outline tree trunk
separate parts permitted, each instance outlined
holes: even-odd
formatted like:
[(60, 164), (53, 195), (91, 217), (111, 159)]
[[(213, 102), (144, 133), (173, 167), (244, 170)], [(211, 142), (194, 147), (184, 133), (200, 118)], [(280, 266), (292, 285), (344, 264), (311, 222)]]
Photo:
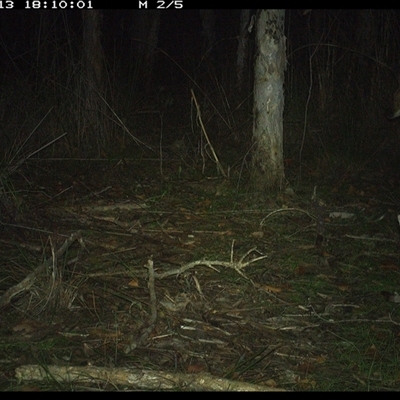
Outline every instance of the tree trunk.
[(84, 21), (82, 58), (83, 64), (82, 84), (84, 104), (80, 120), (79, 135), (79, 142), (85, 156), (99, 156), (108, 144), (108, 134), (105, 124), (106, 107), (104, 99), (105, 95), (104, 58), (103, 49), (101, 43), (101, 29), (102, 15), (100, 10), (86, 10), (82, 12)]
[(133, 28), (135, 43), (134, 42), (135, 54), (135, 64), (137, 76), (136, 86), (139, 91), (144, 93), (148, 92), (153, 77), (153, 73), (155, 57), (155, 51), (157, 47), (159, 34), (160, 22), (160, 10), (137, 10), (133, 17), (134, 30)]
[(286, 65), (286, 55), (284, 29), (285, 10), (262, 10), (257, 12), (256, 27), (256, 46), (257, 52), (255, 63), (254, 92), (254, 122), (253, 131), (254, 149), (252, 163), (252, 181), (255, 191), (261, 194), (271, 190), (281, 190), (284, 185), (283, 144), (283, 119), (284, 97), (283, 89), (284, 77), (284, 72)]

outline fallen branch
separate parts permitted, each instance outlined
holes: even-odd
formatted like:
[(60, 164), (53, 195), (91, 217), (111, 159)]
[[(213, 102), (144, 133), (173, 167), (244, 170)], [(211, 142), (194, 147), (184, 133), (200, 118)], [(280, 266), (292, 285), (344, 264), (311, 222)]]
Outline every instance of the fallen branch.
[(202, 265), (206, 266), (218, 272), (217, 266), (234, 269), (234, 270), (246, 279), (249, 280), (249, 279), (241, 270), (245, 268), (257, 261), (264, 259), (268, 257), (267, 255), (257, 257), (246, 262), (244, 262), (244, 259), (253, 252), (257, 249), (253, 248), (248, 251), (241, 257), (239, 261), (233, 261), (233, 245), (232, 243), (231, 258), (230, 262), (221, 261), (199, 260), (191, 262), (180, 267), (175, 269), (166, 271), (162, 273), (155, 273), (155, 278), (162, 279), (172, 275), (178, 275), (184, 272), (197, 266)]
[(19, 382), (24, 381), (53, 381), (73, 383), (96, 383), (101, 382), (113, 385), (126, 385), (131, 388), (153, 390), (166, 390), (170, 389), (228, 391), (284, 391), (283, 389), (273, 388), (265, 386), (215, 377), (207, 373), (192, 374), (174, 373), (124, 368), (111, 368), (90, 366), (76, 367), (56, 366), (52, 365), (44, 367), (39, 365), (25, 365), (16, 368), (15, 375)]

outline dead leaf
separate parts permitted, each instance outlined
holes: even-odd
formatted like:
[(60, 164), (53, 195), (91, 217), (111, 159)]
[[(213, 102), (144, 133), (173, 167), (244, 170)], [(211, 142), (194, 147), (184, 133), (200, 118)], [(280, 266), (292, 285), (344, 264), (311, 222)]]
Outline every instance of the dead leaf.
[(319, 355), (321, 356), (318, 356), (315, 358), (315, 362), (319, 364), (325, 363), (327, 359), (327, 357), (323, 355)]
[(375, 345), (371, 345), (366, 351), (366, 355), (369, 357), (374, 358), (374, 359), (380, 357), (379, 352)]
[(309, 361), (305, 361), (297, 366), (297, 368), (300, 372), (305, 373), (310, 373), (314, 372), (315, 368), (315, 364)]
[(359, 190), (358, 190), (352, 185), (351, 184), (348, 188), (347, 194), (350, 195), (358, 195), (360, 194)]
[(385, 271), (397, 271), (398, 269), (398, 267), (396, 265), (392, 264), (382, 264), (384, 265), (380, 265), (380, 269), (384, 270)]
[(264, 234), (264, 232), (260, 231), (257, 231), (253, 232), (249, 235), (252, 236), (254, 238), (259, 239), (263, 238)]
[(197, 203), (196, 206), (197, 209), (209, 208), (212, 203), (212, 201), (208, 199)]
[(304, 390), (314, 388), (316, 387), (316, 381), (307, 379), (300, 379), (298, 376), (296, 380), (296, 381), (299, 386)]
[(296, 267), (294, 271), (295, 274), (298, 275), (302, 275), (311, 274), (315, 272), (316, 266), (307, 264), (308, 265), (301, 265)]
[(139, 284), (137, 279), (132, 279), (128, 284), (129, 287), (139, 287)]
[(192, 364), (187, 367), (187, 373), (192, 374), (200, 373), (200, 372), (204, 371), (205, 367), (203, 365), (197, 364)]
[(343, 284), (338, 284), (337, 287), (340, 291), (346, 292), (350, 292), (352, 289), (349, 285)]
[(263, 285), (259, 287), (261, 288), (260, 289), (264, 290), (268, 292), (275, 293), (280, 293), (282, 290), (282, 288), (275, 287), (268, 285)]
[(264, 386), (265, 385), (272, 388), (277, 387), (277, 382), (273, 379), (268, 379), (268, 380), (264, 382)]
[(44, 390), (40, 388), (40, 387), (32, 385), (24, 385), (22, 386), (13, 388), (16, 390), (23, 392), (40, 392)]
[(31, 320), (24, 320), (19, 323), (13, 326), (12, 330), (15, 332), (31, 333), (38, 330), (39, 329), (44, 327), (44, 325), (39, 323), (39, 322)]
[(83, 343), (83, 351), (86, 357), (92, 357), (95, 353), (92, 346), (87, 343)]

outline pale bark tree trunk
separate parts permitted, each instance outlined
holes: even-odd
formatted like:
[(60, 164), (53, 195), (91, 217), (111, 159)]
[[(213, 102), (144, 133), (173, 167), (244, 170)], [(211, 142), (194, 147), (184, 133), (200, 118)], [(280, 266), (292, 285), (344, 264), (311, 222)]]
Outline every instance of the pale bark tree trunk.
[(254, 122), (253, 131), (254, 149), (252, 163), (252, 181), (254, 190), (261, 194), (273, 190), (283, 190), (284, 182), (283, 145), (283, 120), (284, 98), (283, 88), (284, 78), (284, 72), (286, 65), (286, 49), (284, 29), (285, 10), (261, 10), (257, 12), (256, 27), (256, 52), (254, 86)]

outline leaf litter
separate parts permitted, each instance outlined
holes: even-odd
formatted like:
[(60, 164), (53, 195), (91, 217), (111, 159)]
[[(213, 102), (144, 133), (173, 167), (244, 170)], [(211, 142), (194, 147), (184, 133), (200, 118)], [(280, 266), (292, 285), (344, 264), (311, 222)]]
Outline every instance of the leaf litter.
[[(131, 389), (228, 390), (231, 386), (238, 390), (393, 390), (399, 388), (398, 361), (400, 322), (398, 307), (398, 229), (395, 211), (386, 210), (384, 219), (379, 201), (365, 209), (367, 190), (344, 190), (340, 204), (329, 197), (337, 198), (338, 190), (318, 193), (323, 203), (313, 200), (314, 187), (304, 190), (305, 194), (255, 205), (248, 193), (238, 191), (235, 185), (223, 185), (225, 193), (208, 189), (222, 181), (180, 179), (165, 181), (146, 179), (146, 184), (133, 186), (128, 182), (133, 170), (109, 171), (91, 166), (90, 181), (85, 183), (86, 192), (62, 189), (62, 173), (56, 177), (53, 167), (40, 184), (43, 191), (30, 195), (22, 223), (4, 225), (0, 238), (2, 245), (2, 322), (0, 340), (3, 352), (1, 385), (5, 389), (46, 379), (48, 384), (40, 389), (54, 389), (54, 382), (76, 388)], [(158, 386), (152, 386), (150, 377), (158, 376)], [(217, 386), (216, 378), (228, 386)]]

